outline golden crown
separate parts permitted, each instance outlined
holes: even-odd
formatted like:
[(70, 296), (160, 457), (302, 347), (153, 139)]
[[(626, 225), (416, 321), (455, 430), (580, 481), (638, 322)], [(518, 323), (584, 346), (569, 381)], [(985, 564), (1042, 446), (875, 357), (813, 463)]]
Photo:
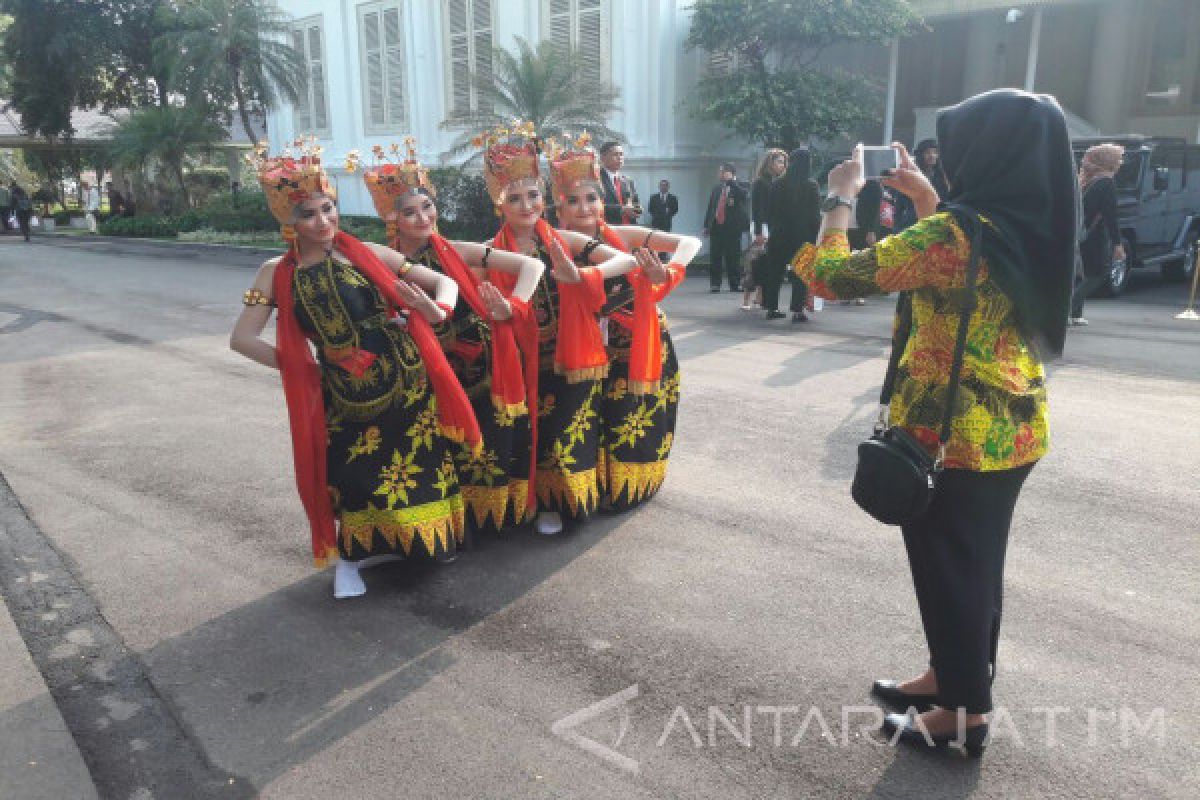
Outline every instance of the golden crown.
[(583, 181), (599, 181), (600, 177), (596, 153), (590, 146), (591, 136), (585, 132), (573, 141), (569, 141), (564, 145), (552, 139), (547, 146), (551, 181), (555, 198), (562, 198), (568, 190)]
[[(423, 190), (431, 196), (436, 198), (436, 189), (430, 181), (427, 169), (418, 162), (414, 137), (406, 137), (404, 141), (406, 156), (401, 160), (401, 147), (393, 142), (386, 150), (380, 144), (372, 147), (373, 165), (363, 169), (363, 180), (368, 189), (377, 212), (387, 225), (389, 238), (395, 235), (394, 227), (398, 201), (402, 196)], [(346, 155), (345, 168), (347, 172), (356, 172), (360, 166), (360, 151), (352, 150)]]
[(497, 206), (501, 205), (506, 188), (515, 181), (540, 177), (539, 156), (541, 142), (535, 131), (533, 123), (516, 121), (512, 126), (501, 126), (471, 139), (474, 146), (484, 148), (483, 161), (484, 178), (489, 193)]
[(322, 150), (315, 137), (296, 139), (290, 147), (285, 148), (281, 156), (271, 157), (267, 155), (267, 142), (259, 142), (252, 153), (246, 156), (247, 163), (256, 171), (270, 210), (281, 226), (284, 239), (292, 242), (295, 237), (293, 226), (296, 207), (317, 194), (335, 197), (336, 193), (329, 182), (320, 160)]

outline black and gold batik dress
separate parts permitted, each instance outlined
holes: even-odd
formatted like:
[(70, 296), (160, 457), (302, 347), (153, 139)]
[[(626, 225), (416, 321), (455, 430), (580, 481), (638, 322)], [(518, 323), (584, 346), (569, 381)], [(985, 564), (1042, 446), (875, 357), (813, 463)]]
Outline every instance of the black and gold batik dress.
[[(530, 437), (528, 413), (515, 414), (496, 408), (492, 398), (492, 347), (490, 326), (471, 308), (460, 291), (452, 318), (434, 326), (434, 330), (453, 370), (472, 404), (482, 436), (483, 449), (475, 452), (465, 444), (457, 445), (455, 456), (461, 493), (468, 511), (467, 520), (478, 529), (496, 532), (504, 527), (525, 522), (533, 511), (528, 505), (529, 457)], [(413, 256), (412, 260), (440, 273), (446, 274), (432, 248), (427, 246)]]
[(338, 547), (342, 559), (356, 560), (375, 555), (435, 555), (454, 551), (464, 536), (464, 508), (454, 458), (456, 444), (440, 435), (435, 397), (415, 342), (402, 326), (389, 319), (388, 308), (374, 284), (350, 265), (330, 257), (317, 265), (296, 269), (293, 284), (296, 319), (317, 348), (328, 435), (327, 480), (339, 528)]
[(640, 396), (628, 393), (629, 362), (632, 339), (633, 290), (624, 275), (606, 282), (607, 299), (605, 305), (609, 375), (604, 381), (601, 408), (600, 482), (605, 501), (615, 510), (627, 510), (652, 497), (663, 484), (674, 436), (680, 392), (680, 369), (668, 328), (666, 315), (659, 308), (658, 317), (662, 348), (661, 381), (657, 392)]
[[(538, 325), (539, 353), (538, 462), (536, 476), (536, 488), (540, 510), (558, 512), (566, 519), (581, 519), (596, 510), (600, 498), (597, 465), (599, 446), (599, 406), (602, 382), (599, 376), (571, 383), (553, 367), (559, 320), (559, 295), (550, 255), (540, 243), (536, 254), (546, 267), (530, 302)], [(586, 254), (576, 259), (579, 266), (589, 266)]]

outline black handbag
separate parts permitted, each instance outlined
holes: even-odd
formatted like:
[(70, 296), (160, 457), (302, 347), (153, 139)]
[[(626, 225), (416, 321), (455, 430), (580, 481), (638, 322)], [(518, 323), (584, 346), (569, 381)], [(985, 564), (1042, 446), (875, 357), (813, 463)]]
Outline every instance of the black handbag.
[(948, 383), (937, 456), (931, 456), (917, 440), (901, 428), (889, 425), (886, 418), (887, 408), (893, 394), (899, 363), (911, 332), (912, 320), (911, 294), (905, 291), (898, 300), (899, 328), (904, 338), (895, 338), (880, 399), (881, 413), (872, 435), (858, 446), (858, 463), (851, 489), (852, 497), (861, 508), (880, 522), (891, 525), (903, 525), (921, 516), (929, 507), (936, 492), (944, 458), (946, 444), (950, 437), (955, 398), (957, 394), (969, 322), (977, 301), (975, 289), (980, 253), (982, 222), (976, 217), (965, 284), (966, 294), (960, 316), (953, 362)]

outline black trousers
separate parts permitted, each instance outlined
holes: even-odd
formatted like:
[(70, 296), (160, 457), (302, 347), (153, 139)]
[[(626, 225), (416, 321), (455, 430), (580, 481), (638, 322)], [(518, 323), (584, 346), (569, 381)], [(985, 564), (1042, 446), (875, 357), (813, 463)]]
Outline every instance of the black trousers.
[(23, 235), (25, 240), (29, 242), (30, 236), (30, 221), (32, 212), (19, 210), (15, 212), (20, 230)]
[(714, 225), (710, 231), (710, 287), (720, 289), (723, 274), (727, 276), (730, 290), (736, 290), (740, 285), (741, 271), (741, 230), (728, 225)]
[(933, 504), (922, 517), (902, 529), (924, 630), (938, 687), (938, 705), (948, 709), (964, 708), (968, 714), (992, 711), (991, 685), (994, 677), (1002, 608), (1002, 590), (1005, 553), (1012, 516), (1021, 487), (1034, 466), (1030, 465), (992, 473), (950, 469), (943, 472)]
[(763, 286), (763, 304), (765, 309), (769, 311), (778, 311), (779, 297), (785, 274), (791, 283), (792, 287), (789, 309), (793, 312), (804, 311), (807, 294), (807, 287), (804, 282), (789, 270), (790, 259), (792, 254), (784, 255), (778, 252), (768, 251), (766, 258), (767, 262), (766, 277)]

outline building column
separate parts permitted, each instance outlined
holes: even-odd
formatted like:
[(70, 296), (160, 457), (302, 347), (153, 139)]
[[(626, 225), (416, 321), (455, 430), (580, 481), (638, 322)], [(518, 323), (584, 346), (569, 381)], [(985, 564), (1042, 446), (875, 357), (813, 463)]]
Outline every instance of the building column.
[(899, 40), (894, 38), (890, 44), (888, 82), (882, 142), (889, 145), (893, 140), (893, 136), (899, 59)]
[(1087, 112), (1089, 120), (1098, 128), (1108, 133), (1121, 133), (1126, 126), (1130, 90), (1132, 61), (1131, 54), (1136, 51), (1141, 38), (1142, 25), (1133, 2), (1119, 0), (1102, 7), (1097, 16), (1089, 75), (1087, 99)]
[(1024, 87), (1025, 91), (1033, 92), (1035, 85), (1044, 8), (1038, 6), (1033, 13), (1027, 59), (1026, 73)]

